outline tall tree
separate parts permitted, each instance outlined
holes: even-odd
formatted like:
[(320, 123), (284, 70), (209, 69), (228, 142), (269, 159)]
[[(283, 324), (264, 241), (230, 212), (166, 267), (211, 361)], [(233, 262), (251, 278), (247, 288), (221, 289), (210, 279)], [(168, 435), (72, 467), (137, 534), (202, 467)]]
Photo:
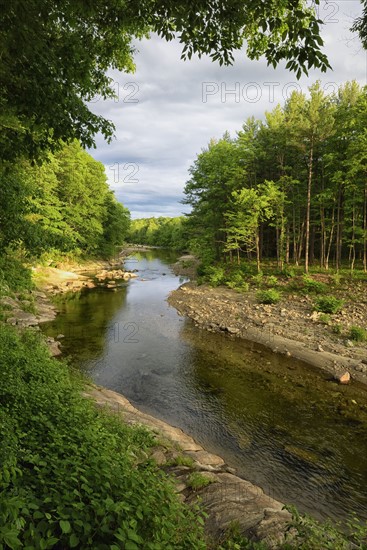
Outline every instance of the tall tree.
[(319, 81), (309, 88), (311, 98), (307, 99), (301, 92), (293, 92), (286, 107), (289, 129), (293, 139), (295, 146), (299, 148), (305, 156), (307, 167), (307, 187), (306, 210), (305, 233), (305, 271), (308, 272), (309, 266), (310, 242), (310, 228), (311, 198), (314, 164), (314, 157), (317, 147), (332, 134), (334, 125), (333, 107), (329, 98), (326, 98)]

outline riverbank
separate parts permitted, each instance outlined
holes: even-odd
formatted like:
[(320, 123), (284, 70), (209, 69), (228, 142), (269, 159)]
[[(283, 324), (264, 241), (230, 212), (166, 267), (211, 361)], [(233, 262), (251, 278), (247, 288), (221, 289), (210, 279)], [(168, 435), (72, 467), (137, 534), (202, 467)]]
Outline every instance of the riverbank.
[[(51, 299), (56, 295), (72, 292), (73, 293), (98, 287), (108, 288), (113, 291), (128, 280), (137, 276), (134, 272), (124, 271), (122, 260), (117, 261), (92, 260), (81, 263), (73, 263), (61, 264), (58, 268), (46, 266), (38, 266), (32, 267), (32, 278), (35, 288), (31, 290), (26, 290), (19, 292), (10, 292), (6, 295), (0, 296), (0, 307), (3, 319), (9, 325), (21, 328), (31, 327), (39, 331), (39, 325), (53, 320), (57, 314), (57, 307)], [(56, 338), (48, 337), (46, 342), (53, 356), (61, 355), (60, 341), (65, 335), (59, 334)]]
[[(208, 515), (205, 522), (205, 532), (210, 548), (218, 548), (218, 541), (224, 540), (226, 531), (236, 524), (242, 536), (255, 541), (263, 541), (267, 548), (278, 548), (284, 541), (285, 533), (292, 519), (291, 514), (283, 508), (283, 504), (264, 494), (261, 488), (235, 475), (235, 471), (227, 466), (222, 458), (207, 451), (181, 430), (134, 408), (125, 397), (112, 391), (92, 385), (86, 385), (84, 395), (92, 399), (98, 407), (106, 408), (118, 415), (126, 425), (146, 426), (158, 441), (151, 454), (152, 460), (174, 481), (175, 491), (180, 501), (191, 506), (196, 504), (199, 497)], [(37, 287), (27, 296), (32, 300), (24, 300), (25, 294), (18, 293), (10, 297), (1, 297), (1, 304), (7, 306), (6, 323), (22, 330), (30, 327), (39, 331), (39, 324), (54, 319), (57, 314), (57, 308), (52, 300), (53, 296), (67, 292), (76, 292), (93, 288), (100, 282), (109, 289), (108, 281), (117, 279), (117, 275), (123, 280), (137, 275), (103, 262), (89, 262), (82, 265), (77, 264), (61, 266), (66, 269), (47, 267), (33, 268), (33, 278)], [(59, 334), (56, 339), (48, 337), (46, 342), (52, 356), (61, 355), (60, 345), (63, 335)], [(23, 311), (31, 305), (32, 312)]]
[(129, 425), (144, 425), (154, 433), (157, 443), (151, 455), (152, 459), (174, 480), (176, 493), (182, 502), (193, 506), (199, 499), (207, 514), (205, 529), (207, 539), (217, 543), (234, 524), (242, 536), (254, 541), (262, 541), (268, 549), (279, 548), (284, 542), (286, 532), (292, 520), (291, 514), (285, 509), (283, 504), (269, 496), (265, 495), (261, 488), (235, 475), (235, 471), (227, 466), (221, 457), (208, 452), (191, 437), (181, 430), (138, 410), (123, 396), (115, 392), (93, 385), (86, 386), (85, 395), (93, 400), (97, 406), (111, 411)]
[(348, 340), (339, 338), (320, 322), (320, 316), (311, 312), (311, 299), (306, 296), (295, 296), (275, 304), (259, 304), (256, 299), (256, 290), (240, 293), (225, 287), (212, 288), (206, 285), (199, 285), (195, 282), (188, 282), (169, 295), (168, 302), (182, 315), (189, 316), (200, 328), (213, 332), (223, 332), (234, 338), (241, 338), (269, 348), (274, 352), (301, 360), (328, 373), (335, 378), (348, 383), (349, 378), (367, 385), (367, 344), (353, 344)]

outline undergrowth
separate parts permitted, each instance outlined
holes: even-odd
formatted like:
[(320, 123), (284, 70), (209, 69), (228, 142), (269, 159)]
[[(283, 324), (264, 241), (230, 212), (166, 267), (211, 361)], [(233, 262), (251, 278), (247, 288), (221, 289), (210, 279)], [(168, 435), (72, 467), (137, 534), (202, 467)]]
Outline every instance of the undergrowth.
[(82, 380), (71, 373), (66, 365), (49, 357), (48, 351), (37, 334), (29, 330), (19, 335), (13, 328), (0, 324), (0, 436), (2, 443), (0, 449), (0, 548), (38, 550), (71, 548), (105, 550), (127, 549), (205, 549), (200, 515), (179, 502), (167, 477), (148, 457), (148, 450), (155, 443), (149, 432), (142, 428), (126, 426), (118, 419), (102, 411), (98, 411), (89, 400), (81, 396)]

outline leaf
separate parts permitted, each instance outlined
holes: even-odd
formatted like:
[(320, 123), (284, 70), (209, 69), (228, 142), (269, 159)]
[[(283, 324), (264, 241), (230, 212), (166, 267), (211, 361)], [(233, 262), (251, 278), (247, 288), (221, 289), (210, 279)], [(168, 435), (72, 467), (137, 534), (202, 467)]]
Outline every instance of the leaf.
[(71, 526), (69, 521), (65, 520), (60, 520), (60, 522), (59, 522), (62, 532), (66, 534), (70, 532), (71, 530)]
[(79, 543), (79, 539), (74, 533), (70, 536), (69, 543), (71, 548), (75, 548)]
[(23, 547), (19, 539), (18, 538), (18, 532), (17, 530), (13, 530), (9, 530), (4, 533), (3, 531), (3, 539), (7, 546), (13, 550)]

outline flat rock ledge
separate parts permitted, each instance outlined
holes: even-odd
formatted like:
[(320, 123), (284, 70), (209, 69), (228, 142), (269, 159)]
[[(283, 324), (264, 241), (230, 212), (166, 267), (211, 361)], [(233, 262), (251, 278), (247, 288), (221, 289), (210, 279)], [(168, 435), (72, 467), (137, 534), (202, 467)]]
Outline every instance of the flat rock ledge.
[[(235, 475), (235, 471), (227, 466), (222, 458), (205, 450), (188, 435), (181, 430), (138, 410), (123, 396), (110, 390), (93, 385), (88, 385), (84, 393), (86, 397), (93, 399), (97, 406), (108, 409), (121, 416), (122, 420), (130, 425), (142, 425), (147, 427), (157, 435), (157, 446), (153, 449), (152, 456), (160, 467), (173, 477), (177, 493), (181, 500), (189, 504), (195, 504), (199, 496), (208, 516), (205, 522), (205, 529), (209, 540), (219, 540), (230, 526), (235, 523), (243, 535), (254, 541), (261, 541), (270, 549), (278, 548), (285, 539), (285, 534), (291, 520), (291, 516), (282, 503), (266, 495), (261, 488)], [(195, 489), (191, 486), (192, 474), (199, 474), (204, 486)]]

